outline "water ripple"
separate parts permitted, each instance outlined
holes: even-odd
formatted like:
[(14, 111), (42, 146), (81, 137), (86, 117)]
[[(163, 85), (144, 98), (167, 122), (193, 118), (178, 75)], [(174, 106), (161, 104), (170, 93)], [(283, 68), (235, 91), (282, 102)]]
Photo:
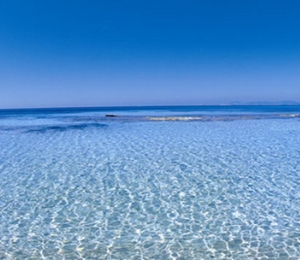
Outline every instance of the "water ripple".
[(294, 259), (300, 259), (300, 205), (299, 201), (300, 169), (299, 161), (300, 127), (298, 120), (262, 120), (256, 121), (206, 122), (144, 122), (113, 124), (105, 131), (97, 131), (104, 125), (65, 125), (63, 129), (50, 126), (32, 127), (31, 134), (15, 135), (5, 132), (0, 137), (0, 177), (0, 259), (7, 259)]

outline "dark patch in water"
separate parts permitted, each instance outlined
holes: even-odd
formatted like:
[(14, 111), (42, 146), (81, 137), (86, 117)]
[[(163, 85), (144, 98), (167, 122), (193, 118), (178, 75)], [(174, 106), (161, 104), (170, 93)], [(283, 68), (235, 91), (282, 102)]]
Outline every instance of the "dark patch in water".
[(66, 125), (48, 126), (43, 126), (35, 127), (24, 132), (29, 133), (33, 133), (31, 132), (40, 133), (44, 133), (49, 131), (60, 132), (64, 132), (70, 130), (83, 130), (87, 128), (100, 128), (107, 127), (107, 125), (105, 124), (101, 124), (95, 123), (89, 124), (85, 123), (87, 124)]
[(184, 171), (188, 168), (187, 165), (183, 164), (180, 164), (179, 166), (182, 172), (183, 171)]

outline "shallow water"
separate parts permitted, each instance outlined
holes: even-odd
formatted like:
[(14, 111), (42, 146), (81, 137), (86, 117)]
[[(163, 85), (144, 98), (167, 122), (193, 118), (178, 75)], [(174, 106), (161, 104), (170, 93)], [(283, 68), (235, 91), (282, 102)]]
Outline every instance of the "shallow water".
[(16, 115), (0, 119), (0, 259), (296, 259), (300, 258), (300, 119), (276, 119), (205, 122), (166, 122), (99, 120), (80, 115), (75, 118), (71, 116), (28, 115), (17, 118)]

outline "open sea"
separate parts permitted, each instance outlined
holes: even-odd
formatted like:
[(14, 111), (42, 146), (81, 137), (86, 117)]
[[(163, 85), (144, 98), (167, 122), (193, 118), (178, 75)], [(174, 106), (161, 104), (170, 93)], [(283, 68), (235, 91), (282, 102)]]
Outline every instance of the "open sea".
[(133, 107), (0, 110), (0, 259), (118, 259), (122, 260), (163, 259), (189, 260), (194, 259), (261, 259), (300, 260), (300, 106), (191, 106), (187, 107)]

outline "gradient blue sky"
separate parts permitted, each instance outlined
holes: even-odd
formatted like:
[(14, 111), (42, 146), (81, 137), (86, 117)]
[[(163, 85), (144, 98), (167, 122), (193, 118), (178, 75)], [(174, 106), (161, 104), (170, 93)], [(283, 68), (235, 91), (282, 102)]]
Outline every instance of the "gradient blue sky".
[(140, 1), (134, 0), (110, 1), (16, 0), (2, 0), (0, 4), (0, 108), (42, 107), (141, 105), (182, 105), (225, 104), (233, 102), (245, 102), (262, 101), (273, 102), (289, 100), (300, 102), (300, 2), (268, 0), (238, 1), (175, 1)]

